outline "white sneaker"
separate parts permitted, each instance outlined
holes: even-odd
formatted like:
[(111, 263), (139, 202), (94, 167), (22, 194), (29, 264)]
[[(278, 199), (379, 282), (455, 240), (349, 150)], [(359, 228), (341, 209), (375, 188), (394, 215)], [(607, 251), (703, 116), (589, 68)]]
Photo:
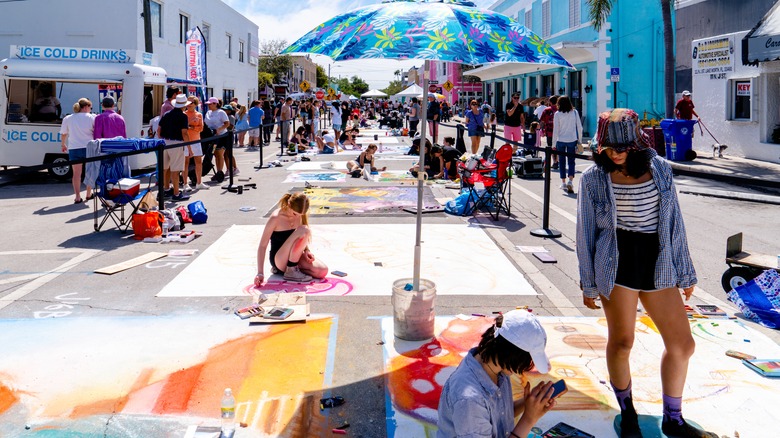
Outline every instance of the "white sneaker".
[(184, 184), (182, 188), (182, 191), (187, 192), (191, 192), (193, 190), (192, 187), (187, 184)]
[(569, 193), (574, 193), (573, 185), (572, 181), (568, 181), (566, 185), (566, 191)]
[(203, 184), (205, 183), (201, 183), (195, 186), (195, 188), (199, 190), (206, 190), (210, 188), (210, 186)]
[(567, 186), (566, 183), (561, 183), (560, 187), (559, 188), (563, 190), (567, 190)]
[(234, 168), (233, 171), (233, 176), (236, 176), (240, 174), (240, 170), (238, 168)]
[(287, 281), (303, 283), (312, 281), (312, 277), (300, 271), (299, 266), (292, 266), (287, 268), (284, 274), (284, 279)]

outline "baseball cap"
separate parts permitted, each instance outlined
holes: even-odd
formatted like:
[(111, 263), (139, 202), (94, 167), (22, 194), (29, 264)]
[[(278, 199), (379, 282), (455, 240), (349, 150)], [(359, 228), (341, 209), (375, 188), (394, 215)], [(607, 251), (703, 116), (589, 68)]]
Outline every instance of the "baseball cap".
[(219, 100), (215, 97), (212, 97), (207, 100), (207, 104), (214, 104), (218, 105), (219, 104)]
[(115, 106), (115, 102), (116, 103), (114, 98), (110, 96), (108, 96), (102, 99), (102, 106), (106, 108), (110, 108)]
[(184, 94), (178, 94), (175, 99), (174, 105), (174, 108), (181, 108), (186, 106), (191, 103), (187, 98), (188, 97)]
[(684, 90), (682, 93), (683, 96), (690, 96), (691, 94), (692, 93), (688, 90)]
[(549, 359), (545, 352), (547, 337), (546, 332), (538, 320), (532, 313), (522, 310), (513, 310), (503, 314), (503, 321), (501, 327), (497, 328), (494, 333), (496, 337), (500, 335), (505, 339), (517, 347), (529, 353), (533, 361), (536, 368), (540, 373), (545, 374), (549, 372), (551, 367)]

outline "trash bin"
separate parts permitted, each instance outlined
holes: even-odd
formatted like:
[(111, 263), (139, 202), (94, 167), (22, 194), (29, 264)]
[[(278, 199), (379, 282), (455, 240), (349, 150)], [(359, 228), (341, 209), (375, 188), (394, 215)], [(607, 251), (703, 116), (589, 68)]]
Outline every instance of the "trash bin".
[(693, 126), (698, 122), (694, 120), (670, 119), (663, 119), (660, 124), (663, 131), (666, 145), (666, 158), (673, 161), (689, 161), (695, 158), (695, 154), (692, 150), (692, 146)]
[(428, 340), (434, 336), (436, 285), (430, 280), (420, 279), (420, 292), (412, 290), (406, 286), (414, 283), (412, 278), (396, 280), (393, 284), (392, 299), (391, 297), (394, 315), (394, 333), (396, 338), (412, 341)]

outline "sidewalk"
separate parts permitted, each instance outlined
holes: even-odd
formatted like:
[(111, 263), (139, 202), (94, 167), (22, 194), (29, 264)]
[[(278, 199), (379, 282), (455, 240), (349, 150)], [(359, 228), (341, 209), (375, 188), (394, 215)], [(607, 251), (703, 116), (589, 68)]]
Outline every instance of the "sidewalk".
[[(687, 176), (701, 178), (716, 181), (718, 177), (734, 177), (751, 179), (760, 182), (771, 182), (774, 187), (753, 186), (749, 182), (737, 185), (727, 181), (715, 182), (709, 187), (684, 186), (680, 191), (682, 193), (771, 204), (780, 204), (780, 164), (750, 159), (728, 155), (728, 150), (723, 158), (713, 158), (709, 151), (699, 151), (699, 156), (693, 161), (676, 162), (669, 161), (675, 171), (683, 171)], [(453, 115), (451, 123), (462, 123), (463, 119)], [(503, 134), (503, 125), (497, 125), (497, 132)], [(728, 183), (728, 188), (723, 186)]]

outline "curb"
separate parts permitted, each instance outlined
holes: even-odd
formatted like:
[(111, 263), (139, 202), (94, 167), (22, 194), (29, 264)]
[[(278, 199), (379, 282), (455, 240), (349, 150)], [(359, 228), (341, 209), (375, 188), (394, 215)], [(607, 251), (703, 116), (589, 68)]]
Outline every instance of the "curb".
[(684, 194), (688, 194), (734, 200), (746, 201), (767, 204), (780, 205), (780, 196), (776, 196), (757, 194), (745, 193), (719, 190), (709, 189), (702, 189), (680, 188), (679, 193)]

